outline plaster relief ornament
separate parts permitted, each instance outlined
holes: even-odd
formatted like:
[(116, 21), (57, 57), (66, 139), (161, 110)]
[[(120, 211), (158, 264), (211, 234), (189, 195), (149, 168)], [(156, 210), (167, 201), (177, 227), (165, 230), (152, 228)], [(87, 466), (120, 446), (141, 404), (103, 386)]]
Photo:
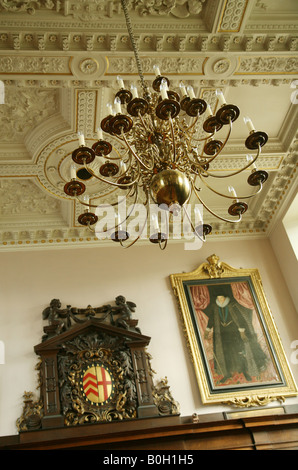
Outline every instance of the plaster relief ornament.
[(6, 11), (12, 13), (22, 12), (26, 12), (31, 15), (35, 14), (36, 10), (42, 7), (48, 9), (54, 9), (54, 7), (57, 12), (59, 10), (61, 2), (56, 0), (55, 2), (51, 0), (21, 0), (23, 1), (15, 0), (0, 0), (0, 11)]
[[(135, 3), (135, 7), (138, 12), (141, 16), (156, 15), (164, 16), (171, 14), (174, 16), (181, 18), (187, 17), (191, 15), (198, 15), (202, 10), (202, 5), (205, 0), (143, 0), (137, 0)], [(129, 2), (131, 4), (135, 2)]]

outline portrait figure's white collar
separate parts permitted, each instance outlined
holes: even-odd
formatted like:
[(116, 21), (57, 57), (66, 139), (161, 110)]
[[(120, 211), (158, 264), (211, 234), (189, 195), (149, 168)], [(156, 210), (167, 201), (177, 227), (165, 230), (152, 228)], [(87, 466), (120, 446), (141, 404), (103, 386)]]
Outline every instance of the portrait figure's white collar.
[(226, 297), (224, 301), (221, 303), (217, 298), (216, 300), (216, 304), (220, 307), (222, 308), (228, 305), (230, 301), (230, 298), (228, 297)]

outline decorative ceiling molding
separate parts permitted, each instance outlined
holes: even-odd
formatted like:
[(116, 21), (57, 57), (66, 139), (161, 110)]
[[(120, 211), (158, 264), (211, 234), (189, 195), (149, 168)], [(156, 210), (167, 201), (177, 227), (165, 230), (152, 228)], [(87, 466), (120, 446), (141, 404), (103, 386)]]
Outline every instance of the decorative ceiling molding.
[[(164, 52), (176, 53), (181, 51), (192, 52), (226, 52), (241, 53), (242, 51), (262, 53), (275, 51), (280, 52), (296, 52), (298, 39), (296, 29), (292, 34), (288, 32), (273, 33), (275, 32), (253, 34), (249, 33), (233, 34), (228, 32), (224, 34), (207, 34), (195, 32), (185, 33), (184, 28), (182, 33), (176, 28), (172, 31), (157, 34), (153, 32), (140, 33), (137, 37), (138, 46), (141, 53)], [(100, 33), (78, 31), (71, 31), (70, 33), (45, 31), (41, 33), (29, 30), (23, 33), (0, 30), (0, 51), (19, 51), (30, 53), (35, 51), (54, 52), (78, 51), (111, 52), (131, 52), (131, 46), (127, 34), (109, 31), (105, 33), (103, 26), (96, 28)]]

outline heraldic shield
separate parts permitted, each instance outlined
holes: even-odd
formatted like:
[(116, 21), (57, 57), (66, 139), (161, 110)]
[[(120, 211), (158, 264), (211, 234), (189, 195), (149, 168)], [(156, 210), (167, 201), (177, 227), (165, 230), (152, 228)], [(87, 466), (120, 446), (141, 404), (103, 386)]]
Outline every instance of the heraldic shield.
[(23, 414), (17, 421), (17, 427), (20, 432), (46, 428), (73, 426), (84, 424), (109, 422), (119, 420), (175, 415), (179, 415), (179, 406), (172, 397), (166, 380), (162, 380), (158, 385), (153, 384), (153, 372), (150, 362), (151, 357), (146, 350), (151, 338), (142, 334), (138, 326), (138, 320), (132, 318), (136, 305), (128, 301), (122, 295), (115, 298), (115, 305), (106, 305), (94, 308), (90, 306), (84, 309), (68, 306), (63, 310), (59, 299), (53, 299), (48, 307), (43, 310), (43, 319), (47, 322), (41, 342), (33, 348), (40, 359), (38, 366), (40, 396), (38, 400), (33, 400), (33, 393), (25, 391)]

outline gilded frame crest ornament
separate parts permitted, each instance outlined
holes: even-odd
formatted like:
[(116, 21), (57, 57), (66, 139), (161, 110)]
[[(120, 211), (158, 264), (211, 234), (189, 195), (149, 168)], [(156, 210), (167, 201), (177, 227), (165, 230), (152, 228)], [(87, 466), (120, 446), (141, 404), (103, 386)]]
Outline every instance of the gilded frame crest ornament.
[(275, 400), (283, 402), (288, 397), (297, 395), (297, 387), (291, 371), (263, 289), (260, 275), (258, 269), (236, 269), (219, 260), (218, 256), (212, 255), (193, 272), (170, 275), (172, 287), (179, 306), (185, 335), (192, 359), (203, 404), (224, 404), (240, 407), (263, 406)]

